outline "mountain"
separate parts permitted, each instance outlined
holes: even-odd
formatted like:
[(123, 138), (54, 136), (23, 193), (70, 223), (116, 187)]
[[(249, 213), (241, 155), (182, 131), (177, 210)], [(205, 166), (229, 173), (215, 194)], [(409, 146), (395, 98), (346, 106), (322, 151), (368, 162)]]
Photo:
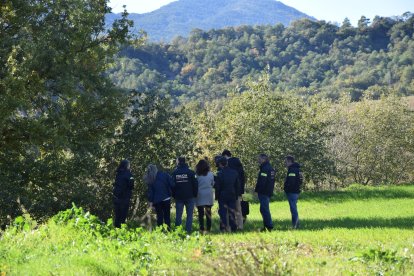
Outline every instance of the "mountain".
[[(137, 30), (142, 29), (148, 33), (150, 41), (171, 41), (174, 37), (179, 36), (187, 37), (193, 29), (198, 28), (204, 30), (223, 28), (231, 26), (250, 25), (263, 25), (280, 23), (287, 25), (298, 19), (311, 17), (301, 12), (278, 1), (272, 0), (179, 0), (162, 7), (152, 12), (143, 14), (137, 14), (131, 13), (129, 17), (134, 20)], [(107, 23), (111, 24), (120, 14), (110, 14), (107, 18)]]

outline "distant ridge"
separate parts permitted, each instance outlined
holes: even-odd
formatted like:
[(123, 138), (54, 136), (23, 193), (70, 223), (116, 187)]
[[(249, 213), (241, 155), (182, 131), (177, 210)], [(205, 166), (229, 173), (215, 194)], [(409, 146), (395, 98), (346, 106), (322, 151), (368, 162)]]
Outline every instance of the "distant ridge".
[[(179, 36), (187, 37), (191, 31), (196, 28), (205, 30), (222, 28), (231, 26), (250, 25), (265, 25), (269, 24), (273, 25), (280, 23), (287, 25), (296, 20), (303, 18), (313, 18), (301, 12), (278, 1), (272, 0), (179, 0), (162, 7), (159, 9), (149, 13), (142, 14), (130, 13), (130, 19), (134, 20), (136, 28), (145, 30), (148, 34), (151, 41), (171, 41), (174, 37)], [(107, 16), (107, 24), (111, 24), (115, 19), (119, 17), (119, 14), (111, 14)]]

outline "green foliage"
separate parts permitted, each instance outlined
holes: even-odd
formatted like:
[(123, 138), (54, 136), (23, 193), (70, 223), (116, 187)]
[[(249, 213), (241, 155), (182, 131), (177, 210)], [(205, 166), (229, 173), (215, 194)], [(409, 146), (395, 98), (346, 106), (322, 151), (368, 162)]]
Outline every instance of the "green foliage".
[(127, 12), (107, 31), (104, 20), (105, 16), (110, 10), (105, 0), (95, 1), (36, 1), (2, 1), (0, 9), (0, 64), (0, 165), (0, 222), (4, 223), (8, 214), (15, 218), (24, 207), (35, 218), (44, 218), (69, 207), (72, 200), (87, 206), (97, 205), (93, 196), (98, 189), (93, 181), (94, 172), (99, 169), (103, 145), (113, 134), (115, 127), (120, 123), (125, 100), (120, 90), (115, 88), (104, 74), (120, 46), (135, 38), (130, 35), (128, 30), (133, 24), (126, 18)]
[[(206, 115), (202, 113), (198, 115), (204, 119), (195, 119), (200, 123), (195, 140), (201, 140), (201, 148), (203, 153), (219, 153), (225, 148), (229, 149), (244, 162), (249, 179), (250, 187), (254, 187), (257, 173), (257, 154), (264, 153), (270, 155), (272, 163), (276, 167), (278, 183), (283, 183), (285, 172), (283, 158), (289, 154), (300, 157), (300, 161), (304, 166), (308, 182), (317, 184), (323, 182), (330, 169), (326, 142), (329, 138), (327, 126), (320, 116), (327, 111), (327, 105), (320, 103), (314, 103), (308, 104), (296, 96), (274, 93), (269, 90), (267, 79), (265, 78), (259, 81), (247, 83), (249, 90), (240, 95), (232, 95), (228, 101), (224, 101), (219, 111), (215, 112), (209, 111), (217, 108), (213, 105), (207, 106), (208, 118), (206, 122)], [(206, 137), (214, 139), (212, 143), (205, 141)]]
[(215, 211), (213, 218), (213, 233), (206, 235), (193, 234), (189, 237), (181, 228), (168, 234), (159, 229), (152, 232), (142, 229), (125, 226), (121, 229), (115, 229), (111, 223), (106, 224), (101, 222), (94, 216), (75, 206), (68, 210), (59, 213), (49, 221), (27, 231), (20, 227), (21, 222), (0, 233), (0, 273), (15, 274), (63, 274), (113, 275), (117, 274), (162, 275), (169, 274), (202, 275), (307, 275), (311, 274), (326, 275), (381, 275), (409, 275), (413, 273), (414, 264), (413, 211), (414, 185), (403, 186), (369, 187), (353, 185), (350, 189), (332, 192), (305, 193), (298, 204), (303, 228), (299, 230), (290, 230), (290, 210), (284, 197), (278, 198), (270, 204), (276, 231), (265, 233), (258, 232), (262, 224), (258, 203), (251, 203), (251, 211), (243, 232), (235, 234), (218, 234), (218, 220)]
[(370, 183), (379, 184), (399, 183), (412, 180), (414, 168), (414, 141), (411, 137), (414, 137), (414, 113), (408, 109), (407, 105), (401, 98), (389, 97), (374, 101), (365, 99), (357, 103), (339, 105), (332, 109), (330, 116), (334, 121), (331, 126), (333, 137), (330, 146), (332, 157), (341, 180), (350, 179), (354, 182), (366, 184)]
[(243, 84), (248, 78), (257, 79), (265, 69), (269, 72), (271, 90), (290, 91), (307, 98), (316, 95), (337, 100), (343, 95), (351, 95), (353, 100), (359, 100), (367, 90), (377, 98), (385, 93), (384, 88), (400, 95), (410, 95), (414, 94), (413, 85), (413, 27), (414, 17), (408, 13), (398, 18), (375, 17), (370, 25), (366, 25), (369, 19), (362, 17), (360, 27), (353, 27), (345, 22), (341, 27), (324, 21), (313, 21), (306, 19), (295, 21), (288, 28), (282, 25), (244, 26), (204, 31), (197, 29), (192, 32), (188, 38), (178, 38), (169, 43), (148, 43), (139, 49), (125, 48), (113, 68), (109, 72), (111, 79), (121, 87), (146, 92), (157, 83), (162, 83), (161, 92), (172, 96), (176, 103), (183, 103), (194, 100), (198, 102), (202, 102), (224, 97), (231, 91), (241, 92), (250, 89)]

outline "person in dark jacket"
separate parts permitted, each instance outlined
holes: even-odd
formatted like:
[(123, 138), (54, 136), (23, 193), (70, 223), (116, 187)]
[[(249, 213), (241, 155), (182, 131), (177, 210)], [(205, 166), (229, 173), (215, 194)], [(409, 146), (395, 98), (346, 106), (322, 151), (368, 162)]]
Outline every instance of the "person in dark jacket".
[(226, 158), (228, 161), (228, 167), (237, 171), (238, 173), (240, 186), (239, 191), (238, 197), (236, 203), (236, 223), (239, 230), (243, 229), (244, 220), (246, 219), (242, 214), (241, 206), (242, 196), (244, 194), (245, 190), (245, 172), (242, 164), (239, 158), (233, 157), (230, 151), (228, 150), (224, 150), (222, 154), (222, 156)]
[(132, 195), (132, 191), (134, 187), (134, 178), (130, 170), (130, 162), (127, 160), (122, 160), (120, 163), (116, 172), (116, 177), (113, 189), (113, 198), (115, 217), (115, 221), (114, 223), (115, 227), (120, 228), (121, 224), (125, 223), (127, 217), (131, 199)]
[(227, 215), (229, 222), (231, 231), (233, 232), (237, 231), (237, 227), (235, 219), (236, 206), (236, 202), (239, 192), (240, 186), (238, 172), (228, 167), (228, 162), (226, 158), (221, 158), (218, 162), (220, 169), (217, 175), (215, 184), (218, 197), (219, 208), (220, 224), (220, 231), (226, 231), (228, 227), (227, 222)]
[(258, 176), (255, 192), (257, 192), (260, 204), (260, 210), (263, 220), (264, 226), (263, 231), (271, 231), (273, 228), (273, 224), (271, 215), (270, 210), (270, 199), (273, 194), (274, 187), (275, 183), (275, 171), (272, 167), (270, 163), (269, 158), (266, 154), (260, 154), (258, 160), (260, 166), (260, 170)]
[(301, 191), (301, 187), (303, 182), (303, 178), (302, 174), (300, 170), (300, 166), (295, 160), (293, 156), (287, 156), (285, 159), (285, 164), (288, 169), (286, 179), (284, 185), (284, 190), (289, 203), (292, 219), (292, 225), (293, 229), (299, 228), (299, 217), (297, 207), (297, 202), (299, 198), (299, 195)]
[(186, 221), (186, 231), (190, 234), (192, 230), (193, 216), (195, 202), (198, 192), (198, 184), (195, 173), (194, 171), (190, 170), (188, 166), (184, 157), (179, 157), (177, 160), (177, 167), (172, 176), (174, 184), (173, 193), (176, 203), (176, 226), (180, 226), (182, 223), (182, 218), (184, 207), (185, 205), (187, 218)]
[(165, 223), (170, 230), (171, 222), (170, 214), (171, 204), (172, 189), (174, 184), (170, 176), (166, 173), (158, 170), (157, 166), (152, 164), (148, 166), (144, 176), (144, 181), (148, 187), (148, 198), (151, 207), (155, 209), (157, 217), (157, 226), (161, 226)]

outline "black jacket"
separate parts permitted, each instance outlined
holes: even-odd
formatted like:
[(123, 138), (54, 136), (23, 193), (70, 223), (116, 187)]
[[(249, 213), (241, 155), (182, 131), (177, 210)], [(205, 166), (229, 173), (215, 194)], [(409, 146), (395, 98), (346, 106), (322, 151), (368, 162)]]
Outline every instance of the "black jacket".
[(121, 170), (123, 171), (118, 171), (116, 177), (113, 190), (113, 200), (115, 204), (120, 204), (129, 202), (132, 196), (132, 191), (134, 188), (134, 178), (132, 174), (129, 170)]
[(185, 200), (197, 197), (198, 191), (198, 182), (194, 171), (190, 170), (187, 164), (182, 164), (184, 165), (179, 165), (173, 173), (172, 176), (174, 184), (173, 193), (173, 197), (177, 200)]
[(286, 178), (284, 185), (284, 191), (287, 193), (300, 193), (303, 180), (303, 177), (301, 172), (300, 171), (300, 165), (297, 163), (293, 163), (292, 165), (288, 167), (288, 170)]
[(275, 170), (274, 170), (269, 162), (265, 162), (267, 163), (263, 163), (260, 167), (260, 171), (259, 172), (256, 186), (255, 191), (259, 194), (265, 195), (271, 197), (273, 194), (273, 192), (275, 184)]
[(237, 171), (239, 176), (240, 187), (239, 192), (239, 196), (240, 196), (245, 193), (245, 172), (242, 164), (240, 160), (241, 159), (239, 159), (235, 157), (232, 157), (228, 159), (228, 167)]
[(236, 170), (227, 167), (222, 169), (217, 173), (215, 185), (217, 199), (221, 201), (237, 200), (238, 195), (240, 194), (239, 190), (240, 190), (239, 176)]

